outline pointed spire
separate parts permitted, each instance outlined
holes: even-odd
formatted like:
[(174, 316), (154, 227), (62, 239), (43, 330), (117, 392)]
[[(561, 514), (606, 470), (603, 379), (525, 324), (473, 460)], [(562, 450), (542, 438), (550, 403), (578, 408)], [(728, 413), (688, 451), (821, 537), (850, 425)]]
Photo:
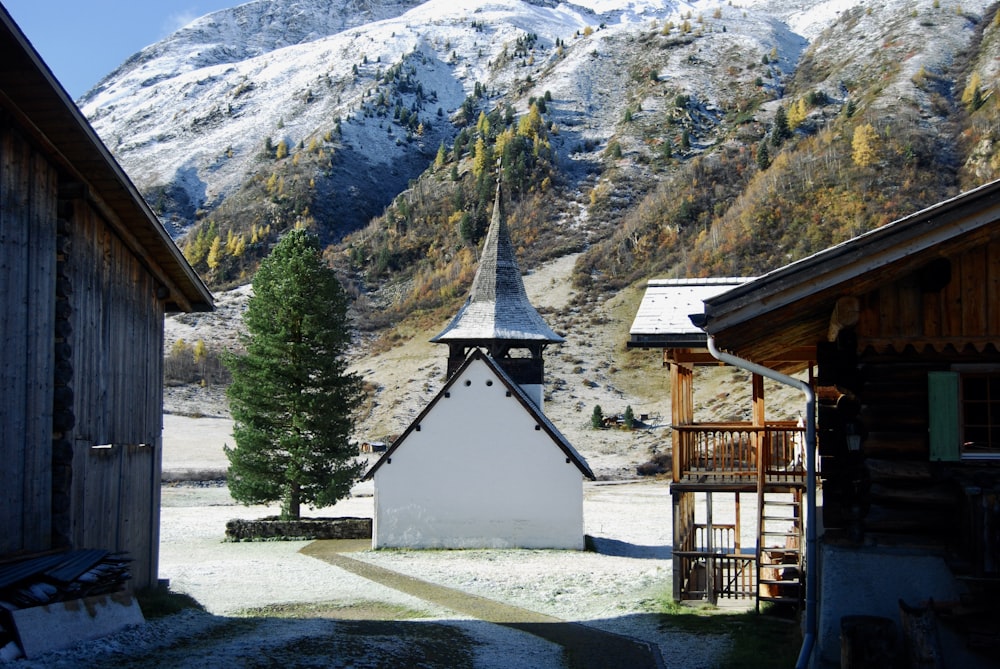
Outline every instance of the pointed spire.
[(505, 340), (510, 341), (561, 342), (566, 341), (551, 330), (528, 300), (502, 209), (500, 182), (498, 178), (496, 197), (491, 221), (484, 244), (481, 257), (468, 299), (451, 322), (432, 342)]

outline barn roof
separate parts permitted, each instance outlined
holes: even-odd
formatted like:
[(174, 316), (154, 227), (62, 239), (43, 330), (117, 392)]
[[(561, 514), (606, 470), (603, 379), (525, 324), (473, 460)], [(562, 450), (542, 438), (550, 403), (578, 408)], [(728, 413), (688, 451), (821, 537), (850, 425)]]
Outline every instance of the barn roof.
[(212, 295), (181, 253), (163, 226), (115, 159), (5, 9), (0, 5), (0, 112), (11, 115), (60, 169), (60, 187), (87, 198), (164, 287), (167, 310), (204, 311), (213, 309)]
[(834, 305), (840, 297), (863, 295), (909, 273), (921, 272), (943, 257), (964, 252), (1000, 238), (1000, 184), (1000, 179), (969, 191), (788, 265), (706, 300), (702, 328), (715, 337), (717, 345), (749, 359), (758, 361), (773, 358), (791, 347), (813, 344), (826, 338)]
[(548, 435), (556, 446), (564, 452), (568, 461), (575, 465), (584, 476), (592, 480), (596, 478), (583, 456), (576, 450), (568, 440), (528, 397), (519, 386), (504, 371), (498, 363), (479, 349), (474, 349), (460, 368), (448, 380), (445, 385), (403, 433), (393, 443), (363, 477), (362, 481), (371, 479), (379, 468), (391, 458), (393, 453), (402, 445), (410, 434), (415, 431), (424, 419), (446, 395), (468, 367), (478, 360), (484, 362), (511, 395)]
[(528, 341), (560, 343), (566, 340), (551, 330), (528, 300), (502, 209), (500, 185), (498, 184), (492, 218), (469, 297), (457, 314), (445, 329), (430, 341), (437, 343), (486, 341), (491, 340)]
[(648, 281), (644, 295), (630, 329), (629, 347), (656, 348), (682, 347), (687, 348), (705, 348), (707, 336), (704, 331), (694, 325), (689, 318), (693, 314), (701, 314), (704, 310), (704, 300), (747, 282), (750, 278), (730, 277), (712, 278), (656, 279)]

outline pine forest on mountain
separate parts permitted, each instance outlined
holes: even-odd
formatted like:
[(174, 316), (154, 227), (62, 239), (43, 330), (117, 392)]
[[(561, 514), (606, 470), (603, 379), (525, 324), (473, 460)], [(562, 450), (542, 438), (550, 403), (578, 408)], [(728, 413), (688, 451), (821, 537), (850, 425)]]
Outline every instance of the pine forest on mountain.
[[(503, 185), (505, 212), (523, 271), (570, 253), (579, 253), (573, 278), (584, 304), (652, 277), (757, 276), (1000, 176), (1000, 107), (996, 97), (1000, 23), (996, 4), (942, 0), (846, 3), (800, 51), (786, 48), (791, 38), (768, 22), (746, 23), (782, 3), (749, 3), (678, 3), (622, 28), (616, 14), (594, 15), (595, 23), (558, 34), (506, 27), (514, 37), (496, 42), (498, 26), (471, 18), (448, 19), (461, 26), (464, 52), (434, 35), (395, 62), (381, 62), (356, 52), (347, 82), (316, 76), (316, 85), (294, 92), (303, 110), (328, 97), (358, 91), (357, 103), (291, 142), (292, 106), (270, 132), (254, 138), (253, 169), (214, 201), (193, 202), (170, 181), (140, 184), (154, 209), (184, 230), (178, 240), (188, 259), (215, 290), (246, 284), (278, 236), (292, 227), (310, 228), (327, 244), (325, 253), (354, 299), (355, 325), (373, 331), (412, 317), (442, 321), (463, 301), (476, 268), (477, 250), (489, 219), (498, 177)], [(426, 72), (467, 60), (481, 63), (490, 80), (464, 81), (462, 103), (448, 107)], [(360, 130), (394, 150), (400, 174), (386, 175), (385, 193), (349, 181), (368, 152), (381, 151)], [(590, 132), (579, 128), (581, 101), (566, 94), (583, 86), (565, 79), (583, 72), (595, 76)], [(84, 110), (105, 123), (114, 113), (92, 107), (115, 74), (84, 98)], [(265, 83), (246, 78), (228, 93), (230, 108)], [(772, 26), (770, 35), (748, 35), (746, 25)], [(125, 153), (126, 167), (155, 157)], [(561, 3), (519, 3), (538, 11)]]

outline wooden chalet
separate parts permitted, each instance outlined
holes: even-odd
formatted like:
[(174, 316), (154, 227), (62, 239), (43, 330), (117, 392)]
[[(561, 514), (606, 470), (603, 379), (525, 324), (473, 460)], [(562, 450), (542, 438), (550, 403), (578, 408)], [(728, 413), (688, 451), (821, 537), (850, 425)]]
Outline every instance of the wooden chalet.
[(129, 553), (133, 585), (138, 588), (157, 584), (162, 408), (163, 320), (165, 312), (211, 310), (213, 299), (140, 194), (7, 13), (0, 7), (0, 290), (5, 303), (0, 314), (0, 463), (0, 563), (61, 550), (89, 548)]
[[(953, 666), (985, 666), (1000, 653), (995, 603), (976, 599), (977, 593), (996, 593), (1000, 575), (1000, 184), (995, 181), (753, 280), (705, 297), (698, 322), (714, 355), (799, 376), (814, 395), (821, 490), (815, 532), (809, 531), (807, 545), (818, 544), (811, 560), (797, 568), (807, 571), (805, 641), (799, 663), (836, 663), (848, 620), (883, 621), (896, 633), (887, 642), (902, 654), (908, 607), (926, 607), (931, 600), (948, 625), (942, 625), (939, 645)], [(760, 498), (770, 485), (799, 488), (796, 457), (784, 444), (797, 440), (793, 428), (766, 422), (754, 396), (754, 419), (748, 428), (690, 424), (690, 366), (711, 362), (699, 348), (661, 340), (674, 380), (674, 424), (675, 575), (675, 597), (694, 595), (687, 559), (706, 547), (716, 561), (728, 559), (731, 541), (708, 537), (711, 528), (691, 526), (684, 504), (689, 491), (722, 489), (746, 467)], [(791, 562), (798, 539), (792, 531), (780, 562)], [(655, 345), (655, 337), (633, 336), (632, 345)], [(760, 527), (771, 514), (761, 498)], [(715, 568), (716, 578), (725, 581), (731, 572)], [(758, 569), (764, 567), (764, 556), (757, 551)]]
[[(703, 326), (717, 347), (754, 362), (780, 360), (787, 351), (814, 351), (801, 357), (816, 360), (818, 444), (822, 484), (818, 646), (828, 660), (836, 656), (839, 618), (845, 614), (871, 614), (897, 621), (899, 600), (915, 606), (932, 599), (955, 610), (970, 610), (968, 597), (1000, 582), (1000, 186), (994, 181), (706, 300)], [(992, 653), (1000, 651), (995, 626), (991, 640), (978, 632), (980, 618), (962, 621), (975, 643), (992, 643)], [(804, 368), (805, 364), (788, 361), (785, 371)]]
[[(771, 600), (799, 605), (802, 593), (803, 524), (802, 503), (806, 482), (803, 456), (804, 427), (795, 421), (767, 419), (763, 377), (754, 373), (750, 378), (752, 403), (745, 421), (696, 421), (693, 400), (697, 368), (722, 364), (708, 352), (706, 333), (691, 322), (691, 315), (703, 313), (705, 299), (748, 283), (748, 278), (650, 280), (630, 331), (629, 347), (662, 348), (664, 365), (670, 369), (672, 393), (673, 596), (677, 600), (704, 599), (714, 604), (723, 599)], [(810, 350), (782, 350), (780, 359), (767, 362), (783, 367), (789, 362), (810, 365)], [(723, 518), (721, 508), (735, 510)]]

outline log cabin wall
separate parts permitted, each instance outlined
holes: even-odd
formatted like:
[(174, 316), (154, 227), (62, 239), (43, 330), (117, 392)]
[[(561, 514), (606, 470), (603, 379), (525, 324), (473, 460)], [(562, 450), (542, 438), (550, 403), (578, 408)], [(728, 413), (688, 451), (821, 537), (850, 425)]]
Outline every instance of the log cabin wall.
[[(824, 523), (852, 543), (919, 546), (941, 549), (960, 570), (979, 571), (992, 560), (974, 534), (981, 531), (970, 518), (974, 513), (965, 482), (975, 476), (997, 486), (1000, 462), (958, 460), (948, 463), (933, 461), (929, 435), (932, 414), (939, 409), (929, 401), (929, 374), (966, 366), (1000, 367), (1000, 353), (994, 343), (1000, 339), (1000, 244), (992, 242), (945, 257), (939, 257), (916, 271), (859, 297), (860, 316), (855, 329), (843, 331), (835, 342), (826, 344), (820, 376), (824, 383), (837, 387), (837, 399), (820, 405), (820, 451), (824, 481)], [(851, 452), (846, 443), (850, 432), (861, 435), (861, 450)]]
[(48, 550), (51, 538), (51, 481), (54, 301), (57, 173), (0, 110), (0, 294), (5, 304), (0, 317), (0, 417), (0, 555)]

